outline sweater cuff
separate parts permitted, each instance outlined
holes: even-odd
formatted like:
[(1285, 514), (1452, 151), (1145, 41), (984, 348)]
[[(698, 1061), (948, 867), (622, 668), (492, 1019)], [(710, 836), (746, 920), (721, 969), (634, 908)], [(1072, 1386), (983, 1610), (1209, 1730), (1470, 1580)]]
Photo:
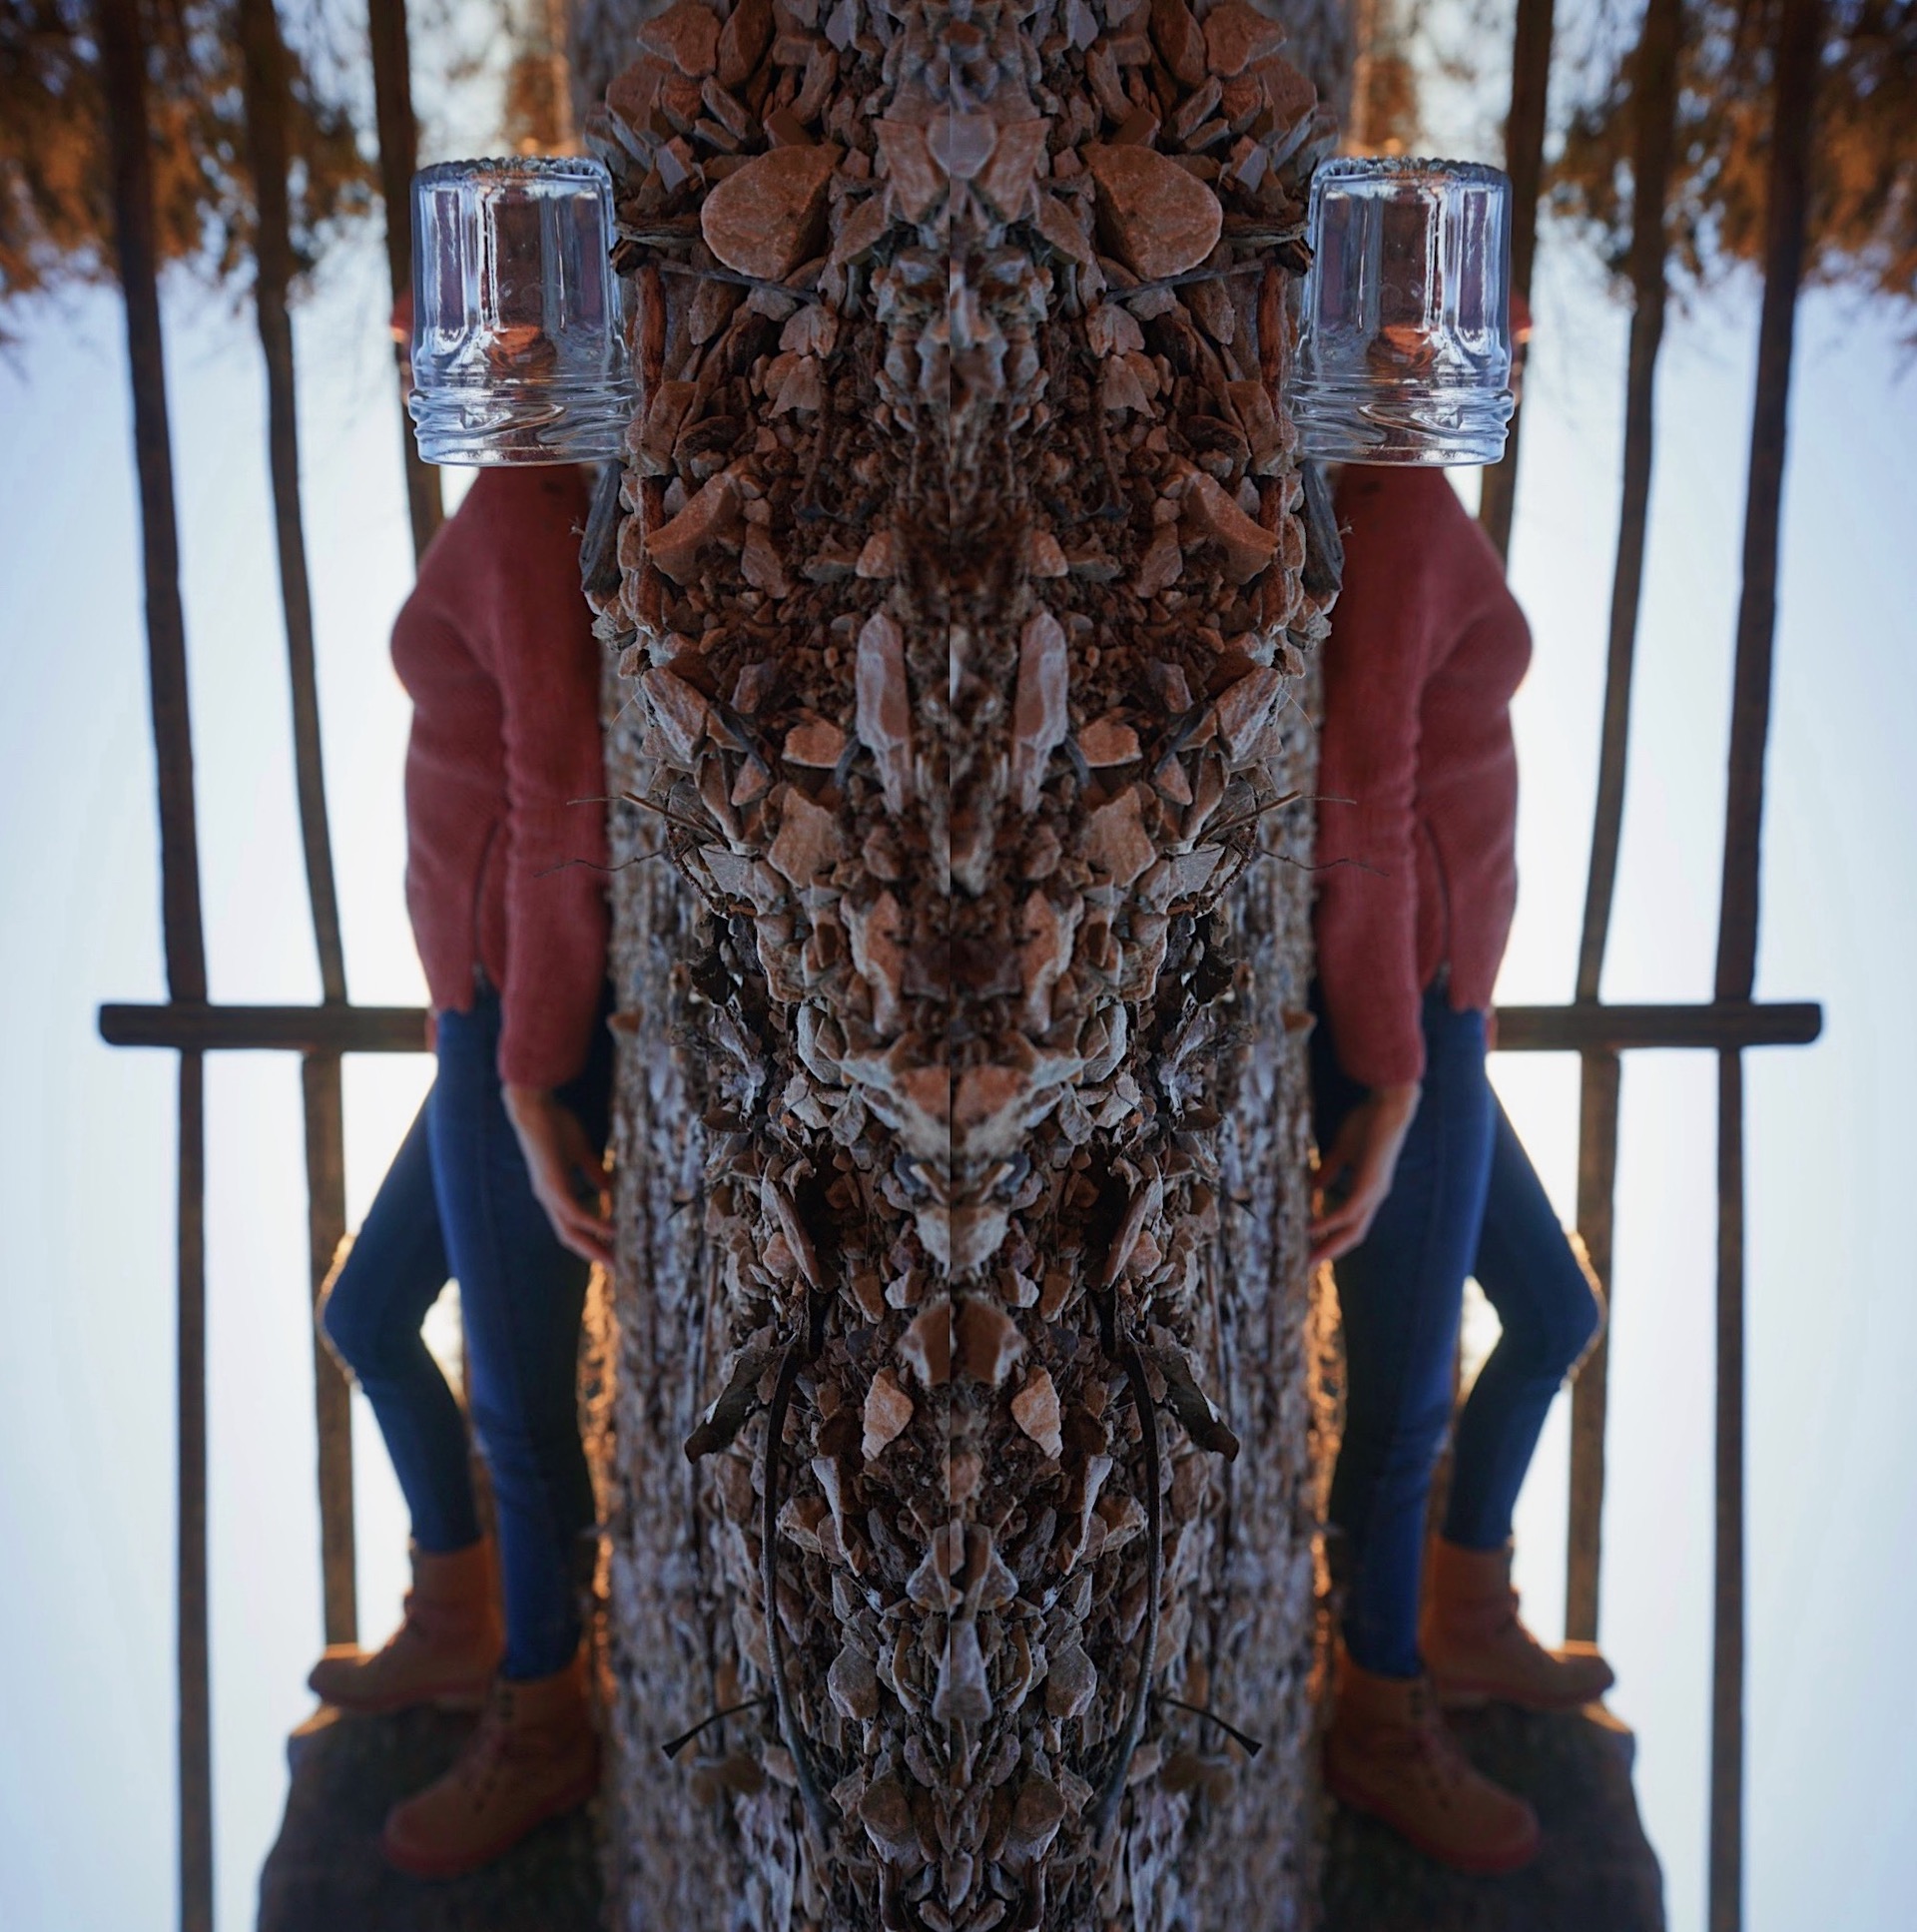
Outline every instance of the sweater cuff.
[(502, 1028), (497, 1055), (497, 1068), (502, 1084), (557, 1090), (565, 1086), (581, 1072), (588, 1056), (594, 1014), (589, 1012), (584, 1023), (558, 1023), (528, 1024), (521, 1015), (508, 1012)]
[(1341, 1069), (1354, 1081), (1372, 1090), (1422, 1081), (1426, 1068), (1426, 1050), (1422, 1027), (1415, 1012), (1405, 1020), (1372, 1014), (1370, 1024), (1358, 1026), (1332, 1024), (1333, 1043)]

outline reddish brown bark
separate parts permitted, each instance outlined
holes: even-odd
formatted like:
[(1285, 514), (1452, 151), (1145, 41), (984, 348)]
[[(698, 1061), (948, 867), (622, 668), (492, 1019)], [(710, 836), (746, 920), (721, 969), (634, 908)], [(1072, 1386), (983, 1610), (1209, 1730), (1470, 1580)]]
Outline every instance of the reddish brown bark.
[[(1327, 499), (1305, 496), (1280, 398), (1307, 174), (1332, 132), (1250, 8), (1106, 5), (1030, 17), (921, 7), (711, 11), (692, 0), (652, 23), (586, 131), (614, 171), (643, 386), (602, 633), (620, 654), (616, 757), (625, 815), (618, 963), (628, 1039), (621, 1118), (618, 1472), (611, 1583), (616, 1854), (633, 1922), (958, 1926), (1286, 1922), (1306, 1912), (1316, 1831), (1309, 1761), (1316, 1508), (1303, 1218), (1304, 872), (1310, 742), (1293, 699), (1337, 580)], [(712, 1712), (757, 1697), (666, 1765), (657, 1746)], [(1178, 1698), (1268, 1737), (1256, 1760)]]

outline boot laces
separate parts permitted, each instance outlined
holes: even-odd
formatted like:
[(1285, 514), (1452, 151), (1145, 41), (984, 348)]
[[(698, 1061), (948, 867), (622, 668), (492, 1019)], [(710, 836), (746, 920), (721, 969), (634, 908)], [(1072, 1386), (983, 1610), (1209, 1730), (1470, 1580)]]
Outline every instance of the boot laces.
[(1515, 1628), (1525, 1634), (1520, 1614), (1520, 1595), (1516, 1588), (1508, 1586), (1500, 1599), (1487, 1598), (1480, 1613), (1484, 1616), (1484, 1628), (1488, 1637), (1495, 1639), (1504, 1636)]
[(476, 1727), (467, 1742), (458, 1764), (458, 1776), (475, 1811), (484, 1809), (512, 1752), (514, 1699), (508, 1680), (496, 1679)]
[(1469, 1761), (1438, 1708), (1428, 1685), (1420, 1682), (1414, 1693), (1411, 1708), (1412, 1723), (1401, 1747), (1436, 1802), (1449, 1806), (1472, 1769)]

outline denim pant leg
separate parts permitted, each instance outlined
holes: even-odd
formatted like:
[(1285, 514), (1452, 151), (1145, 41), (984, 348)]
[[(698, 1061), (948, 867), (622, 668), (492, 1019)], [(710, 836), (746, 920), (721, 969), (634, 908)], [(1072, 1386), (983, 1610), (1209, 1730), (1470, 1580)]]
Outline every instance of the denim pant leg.
[(1459, 1421), (1444, 1535), (1450, 1542), (1478, 1551), (1501, 1549), (1510, 1538), (1515, 1505), (1549, 1409), (1565, 1377), (1587, 1351), (1598, 1330), (1602, 1311), (1592, 1281), (1573, 1249), (1528, 1156), (1504, 1111), (1494, 1100), (1494, 1150), (1483, 1225), (1473, 1272), (1501, 1320), (1501, 1339), (1481, 1370)]
[(370, 1403), (410, 1515), (413, 1540), (423, 1552), (443, 1554), (470, 1546), (480, 1535), (470, 1475), (466, 1427), (456, 1399), (421, 1336), (421, 1323), (449, 1276), (428, 1146), (430, 1096), (399, 1149), (320, 1311), (321, 1326), (334, 1351), (353, 1375)]
[(1485, 1073), (1484, 1016), (1451, 1010), (1442, 991), (1424, 1000), (1427, 1065), (1423, 1093), (1388, 1195), (1363, 1243), (1334, 1264), (1346, 1353), (1347, 1415), (1330, 1504), (1331, 1521), (1344, 1533), (1350, 1562), (1343, 1631), (1351, 1656), (1364, 1669), (1399, 1678), (1418, 1675), (1417, 1620), (1430, 1483), (1452, 1410), (1454, 1360), (1465, 1279), (1477, 1248), (1491, 1160), (1494, 1104)]
[(566, 1666), (578, 1644), (581, 1626), (573, 1570), (576, 1540), (594, 1518), (593, 1496), (577, 1421), (577, 1362), (588, 1264), (561, 1247), (536, 1197), (504, 1104), (496, 1066), (500, 1014), (496, 998), (481, 998), (470, 1013), (444, 1012), (439, 1021), (440, 1076), (432, 1097), (431, 1127), (433, 1168), (452, 1270), (459, 1283), (470, 1373), (469, 1406), (475, 1434), (492, 1479), (504, 1589), (508, 1643), (502, 1673), (517, 1680), (545, 1676)]

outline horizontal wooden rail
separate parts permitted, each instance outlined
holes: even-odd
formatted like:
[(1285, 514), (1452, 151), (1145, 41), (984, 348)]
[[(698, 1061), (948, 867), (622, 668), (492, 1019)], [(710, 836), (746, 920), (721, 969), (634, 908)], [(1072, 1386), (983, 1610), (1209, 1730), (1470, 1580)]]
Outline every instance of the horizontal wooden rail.
[[(413, 1052), (426, 1050), (426, 1012), (423, 1008), (338, 1005), (251, 1006), (176, 1002), (169, 1004), (104, 1004), (99, 1010), (99, 1031), (109, 1045), (191, 1050), (284, 1050), (302, 1052)], [(1670, 1005), (1618, 1005), (1505, 1006), (1497, 1009), (1497, 1044), (1500, 1051), (1614, 1051), (1663, 1048), (1720, 1050), (1811, 1043), (1821, 1035), (1823, 1012), (1818, 1002), (1720, 1002)]]
[(427, 1051), (427, 1011), (416, 1007), (377, 1007), (348, 1005), (257, 1006), (175, 1002), (168, 1004), (102, 1004), (98, 1018), (100, 1035), (110, 1045), (204, 1051), (233, 1050), (286, 1050), (309, 1054), (362, 1052), (401, 1053)]
[(1683, 1048), (1730, 1050), (1749, 1047), (1809, 1044), (1821, 1036), (1823, 1011), (1817, 1002), (1722, 1002), (1674, 1005), (1616, 1005), (1577, 1003), (1560, 1006), (1500, 1006), (1496, 1012), (1498, 1051), (1620, 1051), (1630, 1049)]

